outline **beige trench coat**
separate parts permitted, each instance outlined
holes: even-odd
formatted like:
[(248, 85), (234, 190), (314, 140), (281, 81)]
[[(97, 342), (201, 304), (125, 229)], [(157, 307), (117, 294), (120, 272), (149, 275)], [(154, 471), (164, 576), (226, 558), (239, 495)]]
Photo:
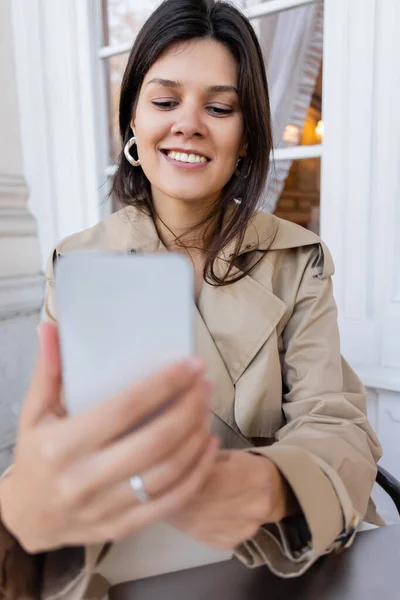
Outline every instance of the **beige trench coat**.
[[(304, 517), (262, 527), (255, 536), (236, 549), (235, 554), (250, 567), (266, 564), (276, 573), (288, 577), (301, 574), (321, 555), (349, 545), (354, 538), (356, 527), (362, 519), (382, 525), (369, 498), (376, 474), (376, 462), (381, 456), (380, 446), (366, 418), (366, 398), (363, 386), (340, 354), (336, 307), (332, 294), (333, 263), (328, 250), (316, 235), (300, 227), (267, 214), (258, 213), (248, 228), (241, 250), (241, 261), (255, 260), (264, 252), (265, 257), (253, 272), (238, 282), (225, 287), (213, 287), (205, 282), (196, 308), (197, 352), (208, 364), (208, 377), (214, 386), (213, 409), (218, 416), (256, 445), (256, 452), (267, 457), (277, 465), (291, 486), (304, 513)], [(151, 219), (128, 206), (88, 230), (71, 236), (58, 245), (48, 264), (45, 309), (48, 319), (56, 319), (53, 266), (59, 256), (78, 249), (130, 252), (153, 252), (165, 249), (159, 239)], [(44, 574), (41, 598), (75, 599), (100, 597), (102, 584), (101, 559), (105, 549), (100, 545), (54, 551), (41, 558)], [(32, 586), (39, 568), (39, 559), (26, 554), (3, 528), (0, 538), (2, 558), (6, 556), (19, 574), (21, 586)], [(228, 247), (219, 259), (222, 265), (232, 251)]]

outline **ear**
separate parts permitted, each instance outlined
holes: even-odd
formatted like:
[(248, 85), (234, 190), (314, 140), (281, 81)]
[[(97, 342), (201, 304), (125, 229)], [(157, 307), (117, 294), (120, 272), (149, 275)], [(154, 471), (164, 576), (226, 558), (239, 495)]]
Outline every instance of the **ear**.
[(134, 118), (132, 118), (130, 122), (130, 126), (132, 130), (134, 137), (135, 135), (135, 125)]

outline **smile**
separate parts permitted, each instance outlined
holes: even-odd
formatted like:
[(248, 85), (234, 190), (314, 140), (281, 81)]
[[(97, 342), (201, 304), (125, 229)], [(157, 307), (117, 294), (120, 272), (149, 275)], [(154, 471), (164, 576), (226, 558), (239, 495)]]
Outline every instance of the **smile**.
[(202, 155), (195, 153), (191, 153), (172, 150), (161, 150), (162, 153), (170, 163), (180, 167), (189, 168), (196, 168), (203, 167), (209, 162), (208, 158)]
[(192, 163), (207, 162), (207, 158), (204, 156), (192, 153), (188, 154), (183, 152), (177, 152), (172, 150), (167, 152), (167, 156), (171, 158), (180, 162)]

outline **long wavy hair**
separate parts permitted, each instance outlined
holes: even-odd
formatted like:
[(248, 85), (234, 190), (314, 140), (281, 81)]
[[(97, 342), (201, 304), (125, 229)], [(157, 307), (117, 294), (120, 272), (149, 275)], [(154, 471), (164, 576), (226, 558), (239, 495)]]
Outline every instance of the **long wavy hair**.
[[(119, 130), (123, 147), (131, 136), (130, 123), (136, 107), (144, 77), (153, 64), (170, 45), (194, 39), (213, 39), (225, 45), (236, 59), (238, 70), (238, 92), (243, 118), (246, 155), (240, 162), (238, 175), (234, 173), (222, 190), (218, 202), (203, 221), (190, 230), (191, 232), (198, 227), (204, 228), (203, 238), (206, 257), (204, 279), (213, 285), (226, 285), (245, 277), (260, 261), (243, 270), (232, 272), (247, 228), (256, 210), (267, 181), (272, 145), (271, 120), (269, 94), (262, 52), (255, 33), (250, 23), (240, 11), (227, 2), (217, 0), (165, 0), (151, 15), (138, 34), (131, 50), (121, 86), (119, 109)], [(152, 199), (150, 183), (141, 168), (132, 168), (122, 150), (116, 162), (117, 169), (113, 179), (110, 195), (124, 204), (134, 206), (151, 216), (156, 224), (156, 215)], [(216, 268), (216, 258), (231, 243), (230, 261), (222, 272)]]

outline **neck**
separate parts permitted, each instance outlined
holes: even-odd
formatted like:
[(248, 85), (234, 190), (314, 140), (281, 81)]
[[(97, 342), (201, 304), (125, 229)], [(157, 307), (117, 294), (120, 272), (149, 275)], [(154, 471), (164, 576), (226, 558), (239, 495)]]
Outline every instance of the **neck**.
[[(204, 248), (204, 236), (205, 230), (208, 224), (197, 227), (207, 216), (212, 208), (215, 202), (205, 201), (185, 201), (164, 196), (162, 198), (153, 193), (153, 203), (156, 214), (155, 217), (156, 224), (161, 240), (167, 248), (171, 248), (185, 246), (191, 246), (200, 249)], [(182, 240), (177, 245), (177, 240), (182, 236)], [(197, 228), (193, 231), (189, 231), (193, 228)]]

